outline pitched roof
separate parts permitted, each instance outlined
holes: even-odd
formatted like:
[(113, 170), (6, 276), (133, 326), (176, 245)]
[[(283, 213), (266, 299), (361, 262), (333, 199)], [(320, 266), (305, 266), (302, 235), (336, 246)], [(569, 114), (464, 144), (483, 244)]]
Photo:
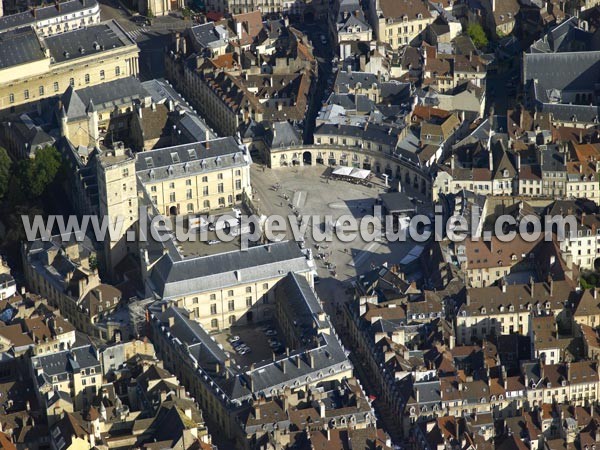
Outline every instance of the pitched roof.
[(416, 20), (420, 14), (422, 18), (430, 18), (431, 14), (425, 2), (421, 0), (380, 0), (379, 4), (382, 12), (385, 19), (399, 19), (405, 16), (407, 16), (409, 20)]

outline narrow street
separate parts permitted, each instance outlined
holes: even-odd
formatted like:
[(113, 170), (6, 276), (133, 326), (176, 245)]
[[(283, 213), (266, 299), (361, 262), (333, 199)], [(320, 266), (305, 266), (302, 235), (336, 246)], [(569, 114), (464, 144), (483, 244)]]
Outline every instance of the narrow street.
[[(328, 34), (327, 23), (303, 24), (296, 24), (297, 28), (304, 32), (309, 37), (314, 49), (314, 55), (318, 64), (318, 79), (316, 88), (306, 116), (304, 128), (304, 144), (312, 144), (316, 118), (321, 107), (331, 89), (328, 85), (328, 80), (333, 76), (333, 64), (334, 52), (332, 44), (329, 40)], [(321, 41), (323, 35), (327, 40), (325, 44)]]

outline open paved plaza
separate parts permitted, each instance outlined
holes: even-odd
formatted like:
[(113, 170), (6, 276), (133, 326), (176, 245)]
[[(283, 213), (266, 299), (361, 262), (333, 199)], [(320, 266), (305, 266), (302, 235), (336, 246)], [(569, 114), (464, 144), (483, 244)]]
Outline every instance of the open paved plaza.
[[(351, 183), (339, 180), (328, 180), (328, 168), (323, 166), (304, 166), (276, 170), (264, 169), (255, 165), (252, 175), (255, 203), (263, 215), (268, 216), (272, 215), (293, 216), (295, 210), (300, 215), (320, 216), (322, 226), (326, 216), (331, 216), (333, 222), (343, 215), (349, 214), (359, 219), (371, 214), (378, 195), (387, 191), (383, 180), (375, 177), (371, 181), (371, 187)], [(340, 281), (350, 283), (357, 276), (367, 271), (371, 268), (387, 262), (391, 264), (401, 261), (415, 245), (410, 242), (365, 242), (361, 239), (348, 243), (342, 242), (334, 236), (332, 242), (316, 244), (308, 230), (305, 237), (305, 247), (311, 249), (317, 260), (318, 274), (325, 285), (328, 278), (334, 278)], [(318, 258), (319, 254), (326, 254), (326, 258)], [(288, 230), (288, 238), (292, 237), (291, 231)]]

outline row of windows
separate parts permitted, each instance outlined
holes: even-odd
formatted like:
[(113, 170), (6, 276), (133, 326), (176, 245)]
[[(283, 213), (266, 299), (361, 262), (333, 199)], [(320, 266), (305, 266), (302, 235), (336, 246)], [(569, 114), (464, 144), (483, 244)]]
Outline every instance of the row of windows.
[[(24, 100), (30, 99), (30, 89), (24, 89), (23, 96)], [(53, 82), (53, 92), (58, 93), (60, 90), (59, 82)], [(45, 86), (39, 86), (38, 91), (40, 97), (45, 95)], [(90, 74), (84, 74), (84, 80), (85, 84), (90, 84)], [(11, 104), (15, 102), (15, 94), (11, 93), (9, 96), (9, 101)], [(118, 65), (115, 69), (115, 76), (120, 76), (121, 72), (120, 68)], [(100, 80), (105, 80), (105, 71), (100, 69)], [(75, 86), (75, 82), (74, 78), (69, 78), (69, 86)]]
[[(236, 186), (237, 189), (241, 189), (241, 185), (241, 180), (236, 180)], [(217, 179), (222, 180), (224, 177), (223, 173), (218, 173), (217, 175)], [(203, 184), (208, 182), (208, 176), (204, 176), (203, 175), (202, 180)], [(192, 184), (192, 180), (187, 178), (186, 182), (186, 186), (191, 186)], [(169, 188), (171, 189), (175, 189), (175, 185), (174, 181), (169, 183)], [(157, 191), (157, 187), (152, 185), (151, 189), (152, 193)], [(241, 170), (236, 170), (235, 173), (236, 176), (241, 176)], [(222, 184), (219, 185), (222, 186)], [(237, 187), (239, 185), (240, 187)]]
[[(221, 207), (227, 206), (226, 205), (225, 197), (220, 197), (218, 200), (218, 206)], [(187, 206), (187, 212), (189, 213), (193, 213), (195, 209), (195, 207), (193, 203), (188, 203)], [(203, 208), (205, 209), (209, 209), (211, 208), (211, 204), (209, 200), (205, 200), (203, 203)], [(152, 202), (157, 205), (158, 200), (156, 196), (152, 196)], [(228, 195), (229, 204), (233, 204), (233, 197), (231, 194), (229, 197)], [(176, 202), (172, 198), (171, 202)]]
[[(218, 312), (218, 308), (216, 303), (214, 303), (210, 305), (210, 311), (211, 315), (216, 315)], [(233, 299), (228, 301), (228, 311), (233, 311), (236, 309), (235, 304), (235, 300)], [(246, 307), (251, 307), (253, 303), (253, 296), (249, 296), (245, 298), (245, 303)]]
[[(210, 294), (210, 300), (215, 300), (217, 299), (217, 295), (217, 293)], [(262, 288), (264, 290), (268, 290), (269, 288), (269, 284), (267, 283), (263, 283)], [(246, 293), (250, 293), (252, 292), (252, 288), (251, 286), (247, 286), (245, 290)], [(228, 290), (228, 291), (227, 295), (231, 297), (232, 296), (234, 296), (234, 290)], [(194, 303), (197, 303), (197, 298), (193, 298)]]
[[(193, 199), (193, 189), (186, 189), (186, 199)], [(217, 193), (224, 193), (225, 191), (223, 182), (217, 185)], [(235, 190), (241, 190), (242, 186), (242, 181), (238, 179), (239, 180), (235, 180)], [(208, 186), (204, 186), (202, 190), (202, 195), (206, 196), (210, 195)], [(176, 199), (176, 192), (171, 192), (170, 195), (170, 201), (175, 203)], [(152, 185), (151, 192), (157, 192), (157, 187)], [(186, 180), (186, 185), (191, 185), (191, 180)], [(175, 189), (174, 183), (171, 183), (170, 186), (171, 189)]]

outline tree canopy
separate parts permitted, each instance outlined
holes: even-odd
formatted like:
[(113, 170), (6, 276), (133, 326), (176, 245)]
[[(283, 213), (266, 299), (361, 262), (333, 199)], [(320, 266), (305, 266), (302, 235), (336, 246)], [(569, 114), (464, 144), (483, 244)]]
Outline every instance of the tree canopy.
[(9, 185), (9, 181), (11, 172), (11, 168), (12, 162), (7, 152), (4, 148), (0, 147), (0, 200), (4, 197), (8, 191)]
[(485, 32), (483, 28), (479, 23), (473, 23), (468, 25), (467, 29), (467, 33), (472, 40), (474, 44), (478, 49), (482, 49), (488, 45), (488, 39)]
[(41, 196), (48, 187), (56, 178), (62, 163), (60, 154), (56, 148), (51, 145), (37, 151), (34, 159), (21, 160), (16, 165), (15, 175), (20, 186), (24, 194), (30, 198), (36, 198)]

